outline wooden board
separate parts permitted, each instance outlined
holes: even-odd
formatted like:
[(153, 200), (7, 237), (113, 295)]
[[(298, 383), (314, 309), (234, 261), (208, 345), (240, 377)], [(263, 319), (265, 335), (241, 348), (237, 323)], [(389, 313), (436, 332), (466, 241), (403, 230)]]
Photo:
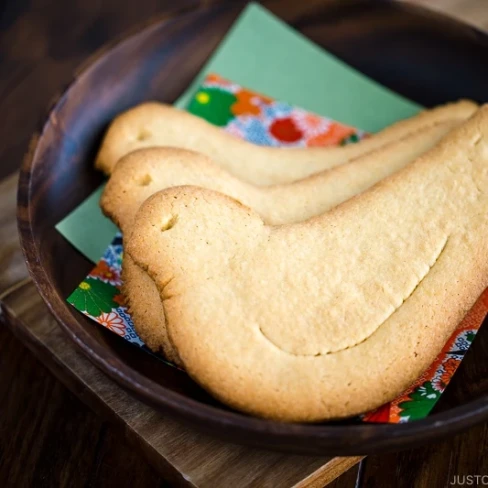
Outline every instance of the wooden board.
[(362, 458), (292, 456), (225, 443), (198, 432), (136, 400), (109, 379), (86, 359), (68, 340), (49, 313), (27, 274), (20, 251), (15, 230), (15, 214), (16, 174), (0, 183), (1, 204), (0, 209), (0, 254), (2, 261), (2, 271), (0, 275), (0, 309), (4, 320), (16, 336), (71, 390), (93, 409), (118, 425), (159, 471), (169, 480), (178, 485), (210, 488), (231, 486), (235, 488), (253, 486), (268, 487), (318, 487), (323, 486), (357, 463)]

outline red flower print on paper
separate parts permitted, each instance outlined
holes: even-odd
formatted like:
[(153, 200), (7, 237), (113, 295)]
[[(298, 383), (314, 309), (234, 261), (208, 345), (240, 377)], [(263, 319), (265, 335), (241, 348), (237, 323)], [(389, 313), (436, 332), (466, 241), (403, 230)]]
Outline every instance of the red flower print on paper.
[(113, 285), (118, 285), (120, 282), (120, 276), (118, 272), (114, 268), (110, 267), (106, 261), (100, 260), (97, 264), (95, 268), (91, 271), (90, 276), (92, 277)]
[(126, 326), (122, 318), (114, 312), (104, 313), (97, 317), (96, 316), (96, 321), (113, 332), (114, 332), (120, 336), (124, 337), (126, 334)]
[(303, 135), (302, 131), (300, 130), (292, 119), (288, 117), (289, 118), (284, 118), (278, 119), (272, 123), (269, 130), (272, 135), (278, 140), (283, 142), (292, 143), (297, 141), (301, 139)]
[(368, 413), (364, 416), (363, 420), (367, 422), (384, 423), (388, 423), (390, 419), (390, 404), (386, 404), (373, 411)]

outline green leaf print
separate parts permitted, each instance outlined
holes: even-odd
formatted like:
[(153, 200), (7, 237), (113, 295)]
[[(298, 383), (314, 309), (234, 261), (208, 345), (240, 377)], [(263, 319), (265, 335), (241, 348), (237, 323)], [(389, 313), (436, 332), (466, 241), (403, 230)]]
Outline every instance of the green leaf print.
[(235, 116), (231, 111), (231, 107), (237, 100), (236, 96), (232, 93), (215, 88), (201, 88), (195, 95), (189, 105), (187, 110), (191, 113), (200, 117), (217, 126), (226, 126)]
[(121, 292), (114, 286), (93, 278), (86, 278), (71, 295), (67, 300), (80, 311), (85, 312), (94, 317), (97, 317), (103, 313), (112, 311), (112, 309), (118, 307), (118, 303), (114, 301), (114, 297)]
[(399, 406), (402, 410), (399, 416), (403, 419), (414, 420), (425, 418), (432, 409), (437, 401), (440, 397), (441, 393), (433, 388), (431, 381), (427, 381), (415, 389), (409, 396), (410, 400), (400, 403)]
[(466, 334), (466, 340), (470, 343), (472, 343), (476, 335), (476, 332), (471, 331)]

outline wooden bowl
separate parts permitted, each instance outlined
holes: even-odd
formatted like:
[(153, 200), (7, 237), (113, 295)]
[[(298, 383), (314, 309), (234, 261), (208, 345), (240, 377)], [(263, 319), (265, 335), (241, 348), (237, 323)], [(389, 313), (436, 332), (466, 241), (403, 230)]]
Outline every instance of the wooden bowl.
[[(177, 416), (196, 427), (233, 442), (250, 444), (298, 453), (342, 455), (352, 455), (405, 448), (448, 435), (488, 418), (488, 328), (482, 328), (463, 363), (432, 415), (425, 419), (407, 424), (359, 424), (347, 421), (317, 425), (285, 424), (253, 418), (230, 410), (214, 400), (184, 374), (130, 345), (83, 316), (66, 303), (66, 298), (92, 267), (54, 228), (55, 224), (94, 190), (102, 181), (102, 176), (92, 168), (93, 159), (103, 131), (116, 114), (144, 100), (155, 99), (172, 102), (189, 83), (243, 8), (234, 2), (153, 24), (97, 56), (80, 72), (52, 109), (22, 168), (18, 198), (18, 219), (22, 244), (30, 271), (42, 296), (66, 333), (97, 366), (134, 395), (159, 409)], [(313, 40), (363, 72), (399, 93), (428, 106), (467, 97), (486, 102), (488, 98), (488, 36), (473, 28), (415, 6), (390, 2), (360, 0), (349, 2), (330, 1), (318, 6), (312, 2), (307, 14), (297, 17), (296, 10), (277, 5), (285, 19)]]

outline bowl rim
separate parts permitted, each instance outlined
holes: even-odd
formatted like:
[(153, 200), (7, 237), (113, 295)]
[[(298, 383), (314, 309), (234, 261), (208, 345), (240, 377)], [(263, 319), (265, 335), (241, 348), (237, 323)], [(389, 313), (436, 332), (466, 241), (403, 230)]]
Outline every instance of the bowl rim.
[[(316, 453), (334, 448), (334, 453), (339, 455), (364, 454), (410, 447), (421, 442), (429, 441), (458, 432), (488, 418), (488, 394), (447, 410), (410, 423), (388, 424), (384, 423), (354, 424), (349, 425), (284, 423), (253, 417), (234, 411), (224, 410), (216, 406), (208, 405), (159, 384), (133, 369), (113, 353), (107, 358), (107, 349), (88, 334), (81, 323), (73, 318), (69, 312), (70, 305), (53, 287), (41, 262), (41, 253), (36, 243), (31, 204), (32, 198), (32, 182), (31, 173), (39, 167), (39, 146), (45, 132), (52, 124), (52, 115), (61, 106), (82, 75), (93, 69), (105, 56), (145, 32), (182, 16), (199, 15), (202, 10), (190, 11), (184, 9), (171, 16), (159, 17), (150, 22), (146, 22), (113, 41), (106, 43), (83, 63), (62, 93), (50, 104), (40, 130), (33, 135), (21, 166), (17, 198), (17, 220), (21, 246), (30, 275), (39, 293), (58, 323), (71, 340), (88, 359), (117, 383), (154, 407), (169, 412), (194, 424), (206, 425), (205, 430), (224, 428), (232, 430), (236, 434), (252, 435), (269, 445), (270, 436), (276, 446), (283, 442), (293, 443), (299, 441), (317, 442), (321, 447), (309, 451)], [(414, 16), (430, 16), (434, 21), (454, 23), (482, 37), (488, 43), (488, 34), (477, 28), (470, 26), (448, 16), (414, 4), (404, 3), (394, 5)], [(242, 4), (228, 5), (214, 5), (203, 10), (208, 13), (209, 9), (222, 10), (240, 9)], [(369, 0), (355, 0), (352, 4), (366, 4)], [(301, 448), (297, 445), (296, 452), (307, 453)], [(383, 0), (378, 3), (392, 4), (391, 0)]]

